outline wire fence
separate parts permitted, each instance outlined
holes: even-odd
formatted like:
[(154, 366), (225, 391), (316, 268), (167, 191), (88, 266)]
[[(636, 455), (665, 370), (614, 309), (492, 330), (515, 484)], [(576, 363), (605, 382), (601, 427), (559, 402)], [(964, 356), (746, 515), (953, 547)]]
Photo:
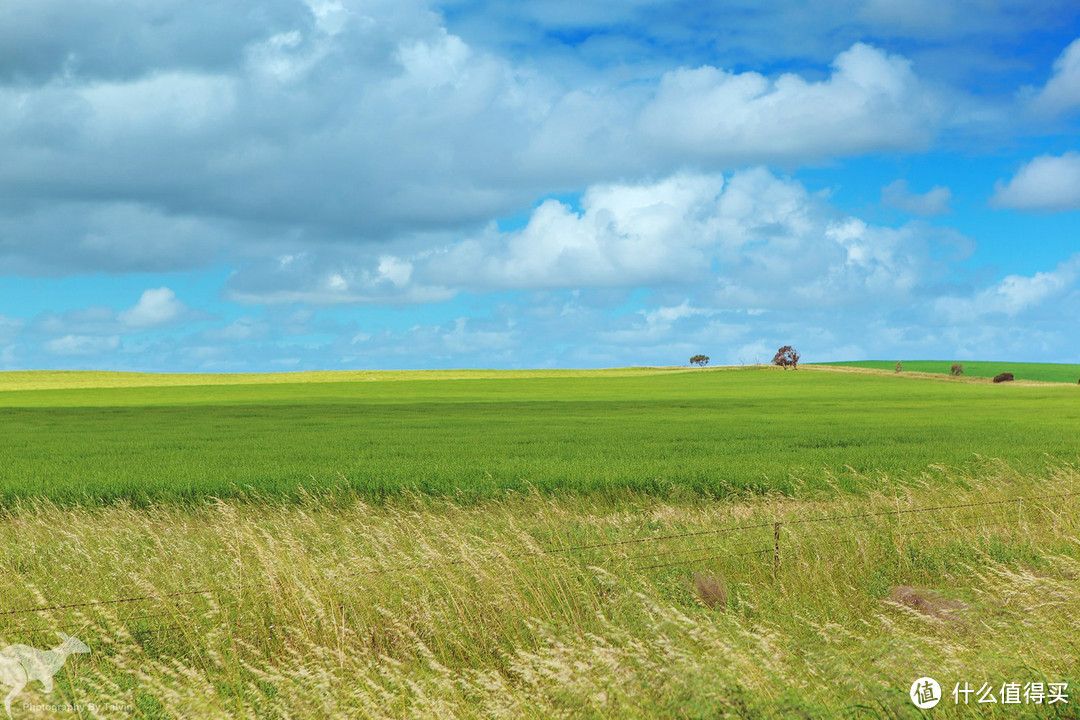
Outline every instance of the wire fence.
[[(1071, 500), (1080, 495), (1080, 491), (975, 502), (778, 520), (717, 528), (546, 548), (463, 559), (421, 562), (335, 574), (335, 579), (393, 575), (487, 561), (550, 559), (595, 551), (611, 551), (596, 563), (635, 572), (658, 570), (739, 558), (771, 559), (773, 575), (779, 574), (785, 552), (784, 534), (813, 527), (816, 546), (866, 543), (868, 532), (906, 538), (931, 536), (979, 527), (989, 530), (1006, 529), (1014, 522), (1036, 523), (1048, 515), (1024, 516), (1022, 510), (1024, 505), (1056, 500)], [(178, 601), (201, 596), (238, 596), (244, 592), (271, 587), (272, 582), (260, 582), (185, 589), (172, 592), (135, 595), (109, 599), (41, 605), (0, 611), (0, 633), (16, 632), (31, 635), (86, 627), (86, 621), (64, 625), (26, 624), (20, 622), (50, 613), (135, 606), (139, 603), (170, 602), (169, 610), (162, 612), (140, 610), (111, 617), (108, 622), (123, 627), (130, 634), (187, 627), (178, 620), (188, 616)], [(743, 535), (770, 529), (771, 543), (764, 545), (762, 539), (720, 544), (718, 539), (737, 534)], [(623, 554), (617, 552), (632, 547), (654, 547), (658, 544), (692, 541), (694, 546)], [(992, 517), (986, 510), (1002, 510), (1012, 506), (1019, 510), (1016, 518)], [(929, 514), (959, 510), (971, 511), (950, 517), (948, 526)], [(850, 525), (859, 521), (878, 521), (894, 517), (896, 524), (871, 523), (856, 531)], [(915, 523), (904, 525), (899, 521), (909, 516), (919, 516)], [(828, 530), (844, 533), (844, 537), (830, 537)], [(175, 622), (148, 623), (167, 617)], [(819, 526), (834, 526), (823, 532)], [(148, 627), (131, 627), (146, 622)]]

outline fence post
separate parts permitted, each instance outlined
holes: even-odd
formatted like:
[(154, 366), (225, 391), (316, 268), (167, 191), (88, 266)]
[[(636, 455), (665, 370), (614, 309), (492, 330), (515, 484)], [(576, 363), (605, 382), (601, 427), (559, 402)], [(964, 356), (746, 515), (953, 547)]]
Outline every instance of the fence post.
[(774, 580), (778, 578), (780, 566), (780, 542), (781, 522), (777, 520), (774, 524)]

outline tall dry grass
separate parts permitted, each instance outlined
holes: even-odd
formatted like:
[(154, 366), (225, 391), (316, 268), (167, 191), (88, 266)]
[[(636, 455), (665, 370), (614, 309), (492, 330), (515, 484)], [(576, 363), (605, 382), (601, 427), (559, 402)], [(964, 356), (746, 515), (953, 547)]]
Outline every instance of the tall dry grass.
[[(0, 515), (0, 612), (45, 605), (76, 605), (39, 613), (0, 615), (0, 643), (50, 644), (57, 628), (84, 640), (92, 653), (68, 661), (51, 696), (35, 684), (16, 700), (16, 717), (57, 716), (46, 704), (73, 704), (83, 717), (753, 717), (918, 716), (906, 693), (914, 678), (931, 674), (950, 692), (955, 682), (1066, 681), (1077, 690), (1076, 608), (1080, 607), (1080, 548), (1075, 496), (953, 508), (921, 513), (889, 512), (1080, 492), (1080, 474), (1067, 466), (1048, 478), (1021, 477), (1004, 470), (948, 483), (908, 484), (902, 495), (800, 499), (764, 497), (737, 504), (700, 501), (664, 502), (633, 494), (555, 498), (521, 495), (464, 507), (420, 495), (381, 506), (309, 495), (300, 505), (255, 499), (197, 507), (61, 508), (42, 502), (25, 503)], [(782, 522), (779, 572), (774, 572), (774, 521)], [(950, 697), (933, 712), (937, 717), (963, 716)], [(85, 602), (148, 596), (173, 596), (82, 607)], [(992, 706), (988, 714), (1015, 717), (1016, 708)], [(1060, 708), (1028, 706), (1026, 711), (1050, 716)], [(823, 523), (803, 520), (879, 513)], [(734, 533), (716, 530), (760, 525)]]

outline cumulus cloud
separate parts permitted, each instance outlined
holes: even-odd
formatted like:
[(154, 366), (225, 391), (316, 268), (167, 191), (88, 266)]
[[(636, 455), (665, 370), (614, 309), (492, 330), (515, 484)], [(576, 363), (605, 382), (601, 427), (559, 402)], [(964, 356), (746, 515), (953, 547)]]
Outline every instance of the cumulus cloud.
[[(0, 53), (0, 223), (0, 255), (5, 267), (22, 273), (155, 272), (203, 267), (223, 257), (272, 259), (329, 243), (364, 245), (371, 254), (401, 237), (427, 233), (471, 233), (493, 218), (512, 213), (553, 191), (570, 191), (627, 177), (663, 177), (688, 164), (713, 171), (769, 161), (794, 162), (867, 152), (925, 147), (944, 123), (949, 104), (917, 77), (906, 59), (857, 43), (835, 57), (831, 74), (819, 80), (790, 73), (776, 77), (706, 66), (673, 70), (640, 82), (580, 84), (474, 46), (449, 30), (441, 17), (420, 2), (271, 2), (257, 18), (244, 8), (222, 9), (199, 2), (180, 8), (97, 2), (70, 11), (74, 22), (87, 22), (84, 35), (47, 25), (57, 7), (50, 1), (6, 4), (9, 40), (22, 50)], [(327, 290), (343, 293), (369, 278), (327, 278)], [(217, 51), (202, 50), (195, 41), (204, 22)], [(389, 283), (407, 270), (386, 267)]]
[(891, 207), (913, 214), (927, 216), (939, 215), (950, 212), (949, 203), (952, 197), (951, 189), (944, 186), (935, 186), (925, 193), (920, 194), (911, 192), (905, 179), (899, 179), (882, 188), (882, 204)]
[(1041, 155), (1022, 166), (1013, 178), (1007, 181), (997, 181), (991, 203), (994, 207), (1043, 212), (1056, 212), (1080, 209), (1080, 153), (1068, 152), (1061, 156)]
[(350, 248), (322, 248), (320, 253), (242, 268), (228, 281), (232, 297), (248, 302), (381, 302), (421, 301), (433, 297), (444, 299), (465, 292), (653, 287), (693, 289), (716, 307), (773, 307), (793, 302), (816, 307), (898, 301), (941, 280), (947, 272), (947, 255), (964, 256), (970, 242), (953, 232), (914, 223), (897, 228), (875, 226), (843, 214), (796, 182), (758, 167), (730, 175), (682, 172), (653, 182), (595, 185), (584, 191), (577, 208), (553, 199), (539, 204), (522, 228), (504, 232), (492, 226), (482, 233), (421, 248), (412, 254), (369, 256)]
[(34, 335), (52, 338), (48, 347), (76, 348), (81, 347), (103, 347), (84, 339), (90, 337), (116, 337), (141, 333), (170, 326), (185, 320), (204, 320), (206, 316), (189, 308), (175, 296), (175, 292), (166, 287), (145, 290), (133, 306), (120, 311), (108, 306), (92, 306), (70, 310), (62, 313), (47, 312), (36, 317), (30, 327)]
[(831, 77), (815, 83), (789, 73), (772, 80), (753, 72), (737, 74), (710, 67), (677, 70), (664, 75), (655, 96), (642, 113), (641, 128), (649, 143), (665, 150), (674, 149), (727, 162), (817, 158), (879, 150), (922, 148), (932, 139), (944, 114), (945, 103), (917, 79), (908, 60), (859, 42), (835, 58)]
[(165, 286), (158, 288), (145, 290), (136, 304), (130, 308), (119, 313), (117, 317), (121, 323), (135, 329), (146, 329), (169, 324), (180, 318), (188, 310), (186, 306), (176, 298), (175, 292)]
[(969, 322), (984, 316), (999, 315), (1014, 317), (1033, 310), (1056, 305), (1068, 295), (1077, 295), (1079, 289), (1077, 283), (1080, 278), (1080, 255), (1075, 255), (1051, 271), (1039, 272), (1031, 276), (1009, 275), (987, 288), (970, 297), (946, 297), (936, 301), (937, 308), (956, 323)]
[(205, 338), (213, 342), (258, 341), (264, 341), (271, 337), (272, 329), (269, 323), (264, 320), (249, 316), (243, 316), (222, 327), (208, 329), (204, 334)]
[(560, 98), (530, 141), (523, 157), (525, 170), (562, 178), (576, 169), (576, 177), (631, 173), (658, 174), (686, 164), (720, 169), (766, 162), (793, 163), (878, 151), (926, 148), (946, 120), (950, 107), (949, 101), (917, 78), (907, 59), (858, 42), (835, 58), (829, 78), (814, 82), (791, 72), (772, 79), (756, 72), (735, 73), (710, 65), (666, 71), (654, 87), (640, 85), (621, 93), (599, 90), (573, 91)]
[(120, 346), (120, 336), (100, 336), (68, 334), (64, 336), (46, 341), (43, 345), (46, 352), (57, 355), (68, 356), (91, 356), (115, 350)]
[[(196, 338), (214, 334), (206, 329), (195, 331), (217, 319), (212, 315), (190, 308), (168, 287), (145, 289), (134, 304), (122, 309), (106, 305), (92, 305), (61, 311), (46, 311), (28, 320), (18, 319), (5, 323), (0, 315), (0, 348), (7, 339), (15, 341), (21, 359), (32, 358), (34, 367), (70, 367), (63, 358), (83, 358), (82, 367), (108, 369), (165, 370), (170, 367), (160, 359), (164, 357), (183, 358), (184, 367), (195, 367), (190, 347)], [(216, 340), (227, 341), (240, 338), (241, 319), (235, 322), (236, 327), (219, 328)], [(281, 328), (295, 329), (295, 323), (282, 319)], [(13, 356), (15, 346), (8, 348), (8, 354)], [(253, 334), (242, 338), (246, 340), (256, 339)], [(3, 364), (12, 364), (0, 359)]]
[(562, 202), (547, 200), (534, 210), (527, 225), (520, 231), (505, 233), (491, 231), (479, 238), (462, 241), (430, 255), (423, 269), (417, 271), (418, 278), (430, 278), (442, 285), (481, 288), (540, 288), (618, 286), (686, 281), (707, 271), (704, 248), (717, 239), (710, 226), (723, 184), (721, 176), (680, 175), (643, 186), (616, 185), (591, 187), (583, 194), (580, 213)]
[(320, 305), (337, 305), (383, 303), (432, 303), (448, 300), (456, 294), (455, 290), (434, 285), (411, 282), (414, 267), (411, 260), (372, 252), (363, 247), (339, 246), (323, 246), (294, 254), (288, 253), (268, 258), (253, 258), (242, 264), (228, 279), (225, 292), (231, 300), (249, 304), (306, 303)]
[(930, 246), (960, 242), (948, 234), (913, 224), (899, 229), (876, 227), (840, 213), (799, 184), (759, 168), (733, 174), (727, 181), (717, 175), (680, 174), (656, 183), (592, 187), (582, 198), (580, 213), (549, 203), (539, 206), (524, 229), (464, 242), (438, 256), (438, 264), (428, 269), (443, 285), (473, 287), (534, 287), (663, 286), (700, 287), (710, 294), (712, 303), (727, 307), (771, 307), (794, 300), (817, 307), (901, 297), (940, 276), (943, 268), (931, 259)]
[(1075, 108), (1080, 107), (1080, 38), (1070, 44), (1054, 62), (1052, 75), (1043, 88), (1036, 90), (1029, 88), (1025, 91), (1030, 97), (1031, 106), (1037, 112), (1049, 115), (1055, 115)]
[[(439, 25), (435, 15), (412, 3), (336, 6), (290, 2), (301, 9), (290, 22), (258, 25), (268, 34), (250, 39), (237, 35), (232, 62), (204, 64), (150, 55), (139, 73), (45, 75), (39, 81), (0, 88), (0, 184), (7, 196), (52, 207), (65, 203), (133, 207), (144, 216), (208, 227), (238, 244), (256, 245), (267, 235), (287, 235), (294, 239), (377, 241), (406, 228), (443, 227), (486, 220), (512, 203), (527, 202), (537, 187), (514, 181), (513, 150), (540, 119), (549, 90), (501, 60), (473, 51)], [(86, 270), (144, 269), (120, 252), (96, 252), (69, 259)], [(11, 211), (13, 252), (33, 256), (27, 224), (36, 220)], [(141, 241), (121, 225), (94, 235), (103, 245), (130, 245), (136, 258)], [(174, 269), (208, 261), (212, 255), (204, 250), (190, 255), (155, 253), (160, 263)], [(80, 237), (64, 230), (81, 217), (37, 219), (60, 225), (55, 235)]]

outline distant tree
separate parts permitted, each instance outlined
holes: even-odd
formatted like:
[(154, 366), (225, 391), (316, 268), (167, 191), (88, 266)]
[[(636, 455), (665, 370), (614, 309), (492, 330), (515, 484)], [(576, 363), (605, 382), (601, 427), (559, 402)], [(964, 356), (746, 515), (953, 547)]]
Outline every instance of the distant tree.
[(783, 346), (777, 352), (772, 361), (776, 365), (783, 367), (785, 370), (789, 367), (797, 370), (797, 365), (801, 355), (791, 346)]
[(950, 375), (954, 377), (958, 377), (963, 375), (964, 369), (962, 363), (953, 363), (950, 369)]
[(897, 374), (898, 373), (902, 372), (903, 369), (901, 361), (898, 361), (895, 366), (894, 370)]
[(697, 366), (702, 367), (708, 364), (710, 358), (705, 355), (699, 354), (690, 358), (690, 363)]

